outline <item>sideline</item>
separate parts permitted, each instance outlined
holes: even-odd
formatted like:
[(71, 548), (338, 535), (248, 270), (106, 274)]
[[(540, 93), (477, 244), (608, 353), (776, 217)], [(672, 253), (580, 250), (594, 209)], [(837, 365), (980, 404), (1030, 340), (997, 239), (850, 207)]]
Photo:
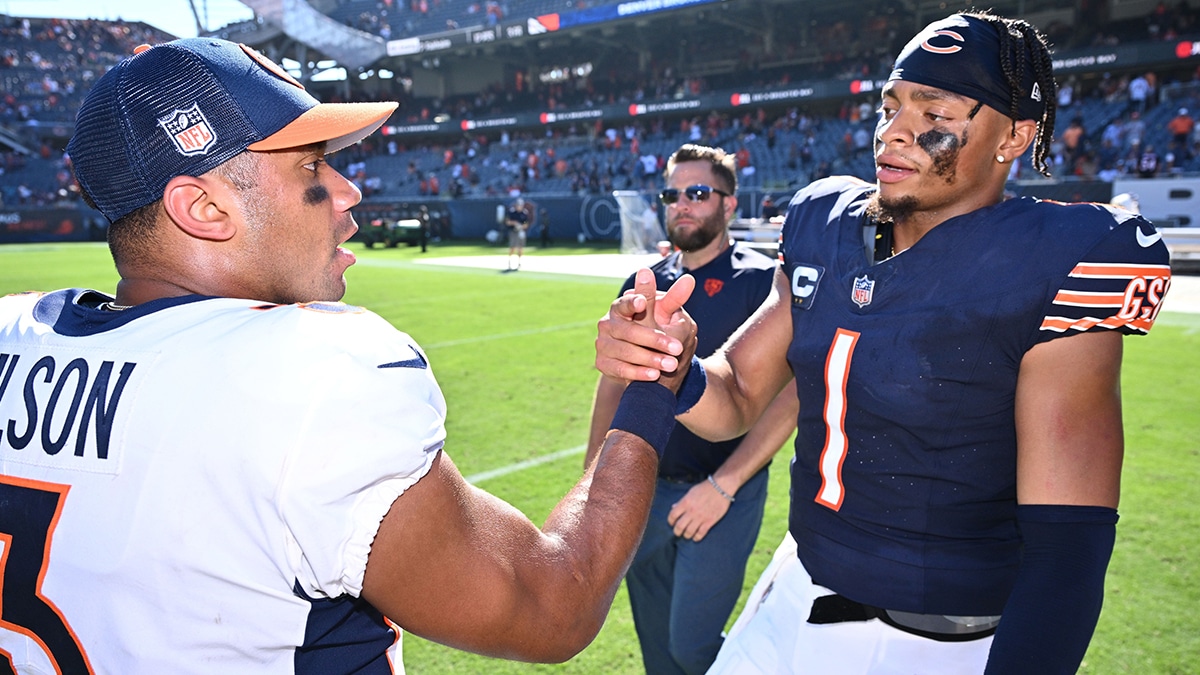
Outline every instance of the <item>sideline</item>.
[(1180, 312), (1185, 313), (1200, 313), (1200, 276), (1183, 274), (1177, 272), (1172, 275), (1170, 288), (1162, 306), (1162, 313)]
[(473, 474), (465, 477), (468, 483), (475, 485), (480, 482), (506, 475), (560, 459), (584, 454), (587, 445), (581, 445), (569, 448), (494, 469)]
[[(530, 255), (527, 247), (519, 272), (540, 272), (608, 278), (624, 280), (642, 266), (649, 266), (663, 257), (658, 254), (616, 254), (542, 255)], [(415, 259), (413, 263), (424, 266), (440, 266), (491, 269), (501, 273), (506, 271), (508, 264), (508, 255), (480, 255), (476, 256), (448, 257)]]

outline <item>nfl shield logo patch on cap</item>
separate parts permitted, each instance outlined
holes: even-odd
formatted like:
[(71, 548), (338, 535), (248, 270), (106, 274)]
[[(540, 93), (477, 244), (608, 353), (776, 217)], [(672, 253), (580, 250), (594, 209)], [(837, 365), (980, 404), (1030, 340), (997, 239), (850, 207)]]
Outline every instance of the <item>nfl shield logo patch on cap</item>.
[(865, 274), (863, 277), (855, 277), (852, 290), (852, 300), (861, 308), (871, 303), (875, 281), (869, 279)]
[(158, 123), (171, 139), (178, 152), (186, 156), (204, 155), (212, 148), (216, 140), (216, 134), (199, 108), (197, 103), (184, 110), (177, 109), (165, 116), (158, 118)]

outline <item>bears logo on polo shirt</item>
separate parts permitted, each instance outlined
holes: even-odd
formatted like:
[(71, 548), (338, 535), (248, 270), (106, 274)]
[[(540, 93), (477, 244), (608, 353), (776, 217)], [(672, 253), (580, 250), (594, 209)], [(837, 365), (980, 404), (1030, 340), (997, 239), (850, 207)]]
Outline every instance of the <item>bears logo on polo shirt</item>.
[(214, 145), (217, 138), (211, 126), (197, 104), (193, 104), (190, 108), (181, 110), (177, 109), (165, 116), (157, 118), (158, 123), (165, 131), (179, 153), (186, 156), (205, 155)]

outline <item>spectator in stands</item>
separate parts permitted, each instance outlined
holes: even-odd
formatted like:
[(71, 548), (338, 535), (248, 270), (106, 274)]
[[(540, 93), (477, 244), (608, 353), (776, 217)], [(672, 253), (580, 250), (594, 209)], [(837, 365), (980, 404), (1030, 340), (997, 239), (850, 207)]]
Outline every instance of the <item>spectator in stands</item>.
[(1076, 81), (1074, 77), (1069, 77), (1059, 86), (1058, 97), (1058, 104), (1060, 111), (1069, 108), (1074, 102), (1075, 83)]
[(875, 121), (875, 109), (874, 102), (864, 98), (858, 105), (858, 119), (857, 121), (873, 125)]
[(1137, 147), (1141, 145), (1145, 134), (1145, 124), (1138, 111), (1133, 111), (1129, 113), (1129, 120), (1125, 125), (1125, 132), (1124, 149), (1128, 151), (1133, 147)]
[(1160, 163), (1160, 174), (1168, 176), (1178, 174), (1182, 170), (1179, 164), (1180, 160), (1175, 143), (1172, 141), (1168, 146), (1167, 150), (1163, 153)]
[[(1096, 178), (1099, 167), (1099, 163), (1096, 153), (1091, 150), (1085, 150), (1077, 153), (1074, 166), (1074, 175), (1080, 178), (1089, 180)], [(1014, 164), (1019, 164), (1015, 161)]]
[(867, 129), (867, 121), (859, 124), (853, 133), (854, 157), (858, 157), (872, 150), (871, 139), (872, 141), (872, 132)]
[(780, 210), (773, 197), (770, 193), (766, 193), (762, 199), (761, 204), (761, 217), (765, 220), (769, 220), (780, 215)]
[(658, 157), (652, 153), (647, 152), (639, 158), (642, 188), (644, 190), (651, 190), (656, 184), (658, 176)]
[(1164, 0), (1159, 1), (1146, 19), (1147, 34), (1153, 40), (1164, 39), (1170, 27), (1170, 13)]
[(1119, 147), (1113, 143), (1112, 139), (1106, 137), (1102, 139), (1100, 148), (1097, 154), (1097, 176), (1102, 180), (1111, 182), (1120, 172), (1120, 168), (1118, 163), (1121, 158), (1121, 151)]
[(1137, 173), (1140, 178), (1153, 178), (1159, 173), (1159, 157), (1153, 145), (1147, 144), (1138, 156), (1137, 163)]
[(743, 176), (749, 176), (756, 172), (752, 161), (751, 150), (743, 143), (736, 152), (736, 165), (739, 173)]
[(1152, 93), (1151, 86), (1146, 74), (1139, 74), (1130, 81), (1128, 89), (1129, 103), (1129, 110), (1140, 114), (1145, 112), (1147, 105)]
[(1176, 115), (1168, 123), (1167, 128), (1172, 137), (1172, 143), (1180, 161), (1188, 161), (1191, 157), (1191, 148), (1192, 134), (1196, 126), (1195, 121), (1186, 107), (1180, 107)]
[(1063, 158), (1065, 163), (1069, 165), (1073, 165), (1083, 149), (1083, 141), (1086, 136), (1082, 115), (1073, 117), (1067, 127), (1063, 131), (1059, 139), (1063, 146)]
[(1107, 142), (1113, 149), (1119, 149), (1123, 147), (1126, 129), (1124, 120), (1122, 116), (1117, 116), (1110, 121), (1105, 127), (1102, 133), (1101, 140), (1102, 145)]

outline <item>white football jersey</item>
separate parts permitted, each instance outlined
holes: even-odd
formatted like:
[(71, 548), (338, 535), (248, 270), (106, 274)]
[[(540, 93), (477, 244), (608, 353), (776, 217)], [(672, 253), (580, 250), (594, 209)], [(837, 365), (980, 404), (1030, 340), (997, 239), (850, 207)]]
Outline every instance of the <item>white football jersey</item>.
[(159, 300), (116, 313), (96, 308), (107, 296), (75, 289), (0, 298), (0, 669), (7, 658), (17, 673), (213, 673), (402, 672), (398, 631), (359, 597), (372, 538), (394, 500), (426, 473), (444, 440), (445, 401), (422, 352), (412, 339), (369, 311), (338, 303), (283, 305), (196, 296)]

